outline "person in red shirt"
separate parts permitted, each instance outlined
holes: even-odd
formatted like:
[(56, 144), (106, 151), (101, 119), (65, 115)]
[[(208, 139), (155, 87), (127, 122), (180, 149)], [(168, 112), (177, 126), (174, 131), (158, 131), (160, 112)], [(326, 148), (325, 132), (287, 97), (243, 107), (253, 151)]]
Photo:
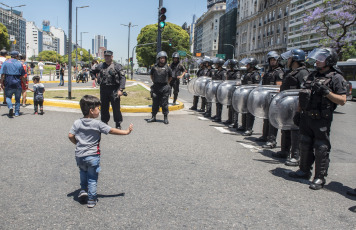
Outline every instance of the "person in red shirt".
[(22, 94), (22, 104), (24, 108), (26, 105), (26, 99), (28, 87), (27, 69), (27, 65), (24, 63), (26, 58), (26, 56), (22, 54), (20, 54), (19, 57), (20, 60), (26, 73), (24, 76), (26, 80), (26, 84), (22, 81), (21, 80)]

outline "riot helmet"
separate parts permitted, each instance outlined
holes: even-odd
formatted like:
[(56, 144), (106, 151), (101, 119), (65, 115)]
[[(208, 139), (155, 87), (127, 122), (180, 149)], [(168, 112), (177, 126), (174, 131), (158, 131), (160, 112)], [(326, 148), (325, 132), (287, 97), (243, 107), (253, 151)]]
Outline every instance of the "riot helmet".
[(310, 64), (313, 65), (317, 62), (315, 61), (324, 62), (325, 62), (325, 66), (333, 67), (333, 66), (337, 64), (338, 58), (338, 56), (335, 50), (331, 48), (315, 48), (308, 56), (306, 61)]
[(275, 58), (273, 59), (278, 60), (280, 56), (279, 55), (276, 51), (270, 51), (269, 53), (268, 51), (267, 57), (267, 61), (269, 65), (269, 61), (271, 58)]
[(250, 68), (254, 68), (257, 69), (256, 64), (257, 66), (257, 60), (254, 58), (245, 58), (241, 60), (240, 63), (241, 65), (246, 66), (249, 64), (250, 66)]
[(7, 52), (5, 48), (4, 47), (1, 51), (0, 49), (0, 56), (6, 56), (7, 54)]
[(292, 58), (292, 61), (295, 61), (300, 63), (305, 61), (305, 52), (301, 49), (293, 49), (291, 50), (281, 54), (281, 59), (280, 63), (283, 65), (287, 64), (289, 58)]
[(235, 69), (238, 63), (237, 60), (233, 59), (228, 59), (224, 64), (223, 66), (226, 68), (231, 69)]
[(174, 52), (172, 55), (172, 58), (178, 58), (179, 60), (180, 56), (178, 52)]
[(219, 58), (214, 58), (213, 62), (216, 68), (221, 67), (224, 65), (225, 61), (223, 59)]
[(209, 56), (205, 56), (203, 60), (204, 64), (209, 64), (207, 65), (212, 66), (213, 62), (211, 58)]
[(156, 57), (157, 61), (157, 63), (159, 63), (159, 59), (162, 57), (166, 58), (165, 59), (165, 63), (167, 63), (167, 61), (168, 57), (166, 52), (164, 51), (160, 51), (157, 55)]

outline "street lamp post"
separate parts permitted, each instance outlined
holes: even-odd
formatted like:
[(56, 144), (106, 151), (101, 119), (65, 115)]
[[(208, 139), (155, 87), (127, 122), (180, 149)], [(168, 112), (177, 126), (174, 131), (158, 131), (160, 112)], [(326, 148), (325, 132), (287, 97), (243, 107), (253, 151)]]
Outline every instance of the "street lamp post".
[(235, 46), (231, 44), (223, 44), (226, 46), (232, 46), (233, 48), (233, 60), (235, 56)]
[(128, 66), (127, 66), (129, 69), (130, 56), (129, 58), (130, 54), (130, 28), (133, 27), (138, 26), (136, 25), (132, 25), (132, 24), (130, 21), (128, 25), (122, 24), (120, 25), (127, 26), (129, 30), (128, 31)]
[(78, 8), (85, 8), (90, 6), (82, 6), (80, 7), (76, 7), (76, 45), (75, 43), (76, 49), (76, 66), (75, 73), (77, 76), (77, 71), (78, 67), (77, 64), (78, 60), (77, 49), (78, 43), (77, 38), (78, 22), (77, 23), (78, 15)]
[[(14, 26), (12, 25), (13, 17), (13, 8), (17, 8), (22, 7), (27, 5), (10, 6), (9, 6), (5, 4), (0, 2), (0, 4), (5, 6), (9, 8), (10, 8), (10, 12), (11, 18), (9, 21), (9, 25), (10, 24), (12, 28), (12, 32), (14, 33), (15, 32), (14, 30)], [(13, 50), (15, 49), (15, 45), (13, 40)]]
[[(80, 32), (80, 42), (81, 46), (80, 44), (81, 51), (83, 49), (82, 44), (82, 34), (85, 33), (90, 33), (88, 32)], [(80, 59), (83, 60), (83, 57)]]

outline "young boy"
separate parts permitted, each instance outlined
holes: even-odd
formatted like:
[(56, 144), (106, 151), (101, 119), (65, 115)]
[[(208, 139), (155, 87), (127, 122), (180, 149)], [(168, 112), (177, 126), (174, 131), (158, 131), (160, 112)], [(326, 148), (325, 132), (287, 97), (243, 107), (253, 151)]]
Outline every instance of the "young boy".
[(70, 131), (68, 136), (71, 142), (76, 145), (75, 155), (77, 164), (80, 170), (80, 180), (81, 190), (78, 196), (78, 198), (82, 200), (88, 198), (88, 202), (87, 204), (88, 208), (92, 208), (96, 205), (97, 199), (96, 197), (98, 174), (100, 170), (100, 145), (101, 133), (107, 134), (124, 135), (130, 134), (133, 129), (132, 123), (127, 130), (123, 130), (112, 128), (101, 121), (96, 119), (100, 113), (101, 102), (96, 96), (86, 95), (80, 100), (80, 106), (84, 117), (75, 121)]
[(32, 79), (34, 84), (33, 89), (28, 89), (33, 92), (34, 92), (33, 101), (34, 99), (34, 114), (37, 115), (38, 113), (38, 105), (40, 108), (40, 115), (42, 115), (44, 114), (43, 109), (44, 96), (43, 95), (45, 91), (44, 85), (41, 83), (40, 82), (40, 77), (38, 76), (34, 76)]

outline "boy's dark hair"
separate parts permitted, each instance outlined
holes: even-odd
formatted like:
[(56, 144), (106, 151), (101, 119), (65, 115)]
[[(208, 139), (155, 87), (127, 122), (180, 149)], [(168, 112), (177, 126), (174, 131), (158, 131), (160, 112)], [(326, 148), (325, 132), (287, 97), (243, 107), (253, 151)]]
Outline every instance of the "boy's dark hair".
[(90, 95), (86, 95), (82, 97), (80, 101), (80, 105), (83, 115), (85, 116), (89, 115), (90, 109), (94, 109), (99, 106), (101, 105), (101, 103), (100, 99), (94, 96)]
[(40, 81), (40, 76), (35, 76), (31, 79), (34, 81)]

